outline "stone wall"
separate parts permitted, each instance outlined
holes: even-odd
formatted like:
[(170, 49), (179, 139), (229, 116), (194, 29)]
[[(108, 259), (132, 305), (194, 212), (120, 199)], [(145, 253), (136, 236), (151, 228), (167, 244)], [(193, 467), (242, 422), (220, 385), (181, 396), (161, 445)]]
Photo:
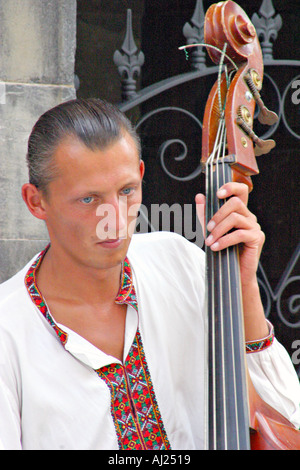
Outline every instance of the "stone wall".
[(29, 213), (21, 197), (21, 187), (28, 179), (25, 157), (28, 137), (35, 122), (43, 112), (61, 102), (75, 97), (74, 80), (74, 67), (76, 43), (76, 0), (0, 0), (0, 282), (4, 281), (20, 269), (33, 255), (47, 244), (47, 232), (43, 222), (36, 219)]

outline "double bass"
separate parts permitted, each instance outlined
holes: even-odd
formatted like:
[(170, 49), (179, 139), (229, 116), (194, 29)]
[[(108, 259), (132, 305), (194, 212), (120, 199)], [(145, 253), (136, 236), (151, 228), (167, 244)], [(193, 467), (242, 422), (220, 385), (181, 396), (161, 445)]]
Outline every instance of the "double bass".
[[(261, 50), (255, 28), (242, 8), (232, 0), (212, 4), (206, 13), (204, 41), (211, 59), (220, 66), (219, 76), (208, 97), (204, 115), (202, 137), (202, 156), (201, 160), (206, 180), (206, 218), (208, 222), (223, 203), (216, 196), (217, 189), (229, 181), (244, 182), (252, 190), (252, 177), (259, 172), (256, 157), (267, 153), (276, 145), (273, 140), (262, 140), (254, 133), (253, 124), (256, 107), (259, 111), (258, 118), (261, 123), (271, 126), (278, 119), (276, 114), (265, 107), (260, 94), (263, 80), (263, 62)], [(239, 267), (239, 247), (235, 246), (215, 253), (206, 246), (207, 268), (208, 352), (208, 448), (218, 450), (279, 450), (300, 449), (300, 433), (289, 421), (260, 398), (253, 386), (246, 365)]]

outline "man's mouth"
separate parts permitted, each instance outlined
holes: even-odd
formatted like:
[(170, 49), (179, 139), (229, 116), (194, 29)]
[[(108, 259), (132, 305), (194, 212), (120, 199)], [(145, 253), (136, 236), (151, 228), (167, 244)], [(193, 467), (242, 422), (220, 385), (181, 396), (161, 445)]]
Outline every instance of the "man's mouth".
[(124, 238), (119, 237), (121, 238), (110, 239), (108, 238), (104, 240), (100, 241), (97, 242), (97, 245), (99, 245), (104, 248), (109, 248), (111, 249), (119, 247), (122, 243), (124, 239)]

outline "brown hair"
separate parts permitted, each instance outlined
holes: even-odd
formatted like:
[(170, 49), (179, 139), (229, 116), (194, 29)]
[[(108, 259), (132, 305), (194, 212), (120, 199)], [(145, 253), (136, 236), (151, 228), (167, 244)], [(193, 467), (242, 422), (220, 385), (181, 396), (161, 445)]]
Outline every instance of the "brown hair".
[(89, 99), (77, 99), (65, 102), (45, 112), (38, 120), (34, 126), (28, 141), (27, 163), (29, 172), (29, 182), (45, 192), (50, 181), (54, 179), (57, 173), (52, 156), (62, 139), (69, 135), (76, 137), (85, 145), (91, 149), (103, 149), (119, 139), (124, 131), (129, 133), (136, 143), (139, 154), (141, 150), (139, 137), (128, 118), (115, 106), (100, 99), (91, 98)]

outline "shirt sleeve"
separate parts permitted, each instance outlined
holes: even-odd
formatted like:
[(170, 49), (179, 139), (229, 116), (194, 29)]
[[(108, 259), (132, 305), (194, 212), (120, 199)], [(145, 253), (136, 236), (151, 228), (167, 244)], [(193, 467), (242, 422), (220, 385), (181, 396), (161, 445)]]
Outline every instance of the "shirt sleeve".
[(300, 387), (299, 380), (291, 360), (285, 348), (274, 338), (269, 347), (261, 349), (257, 352), (253, 352), (247, 355), (247, 361), (251, 379), (256, 390), (263, 400), (283, 415), (298, 429), (300, 429)]
[(5, 450), (21, 450), (21, 443), (20, 420), (20, 414), (17, 406), (16, 401), (8, 387), (0, 376), (0, 449)]
[(1, 329), (0, 338), (1, 336), (0, 351), (0, 448), (7, 450), (21, 450), (21, 421), (20, 402), (18, 390), (18, 380), (16, 370), (13, 365), (14, 359), (14, 352), (6, 343), (7, 338), (5, 332)]

